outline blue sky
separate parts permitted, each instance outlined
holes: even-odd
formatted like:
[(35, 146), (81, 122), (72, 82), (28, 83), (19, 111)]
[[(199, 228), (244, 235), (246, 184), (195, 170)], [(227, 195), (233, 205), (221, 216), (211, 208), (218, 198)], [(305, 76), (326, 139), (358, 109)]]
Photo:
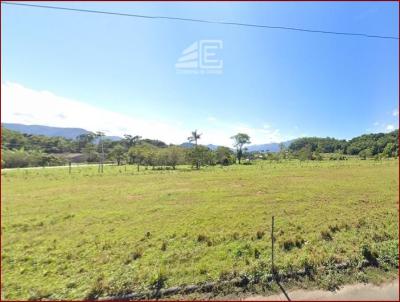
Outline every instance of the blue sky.
[[(398, 40), (390, 40), (316, 34), (279, 30), (163, 20), (153, 20), (18, 7), (2, 4), (2, 122), (16, 122), (57, 126), (83, 127), (89, 130), (105, 130), (108, 134), (119, 135), (131, 133), (175, 143), (184, 142), (190, 130), (199, 129), (203, 134), (202, 143), (230, 144), (229, 137), (240, 131), (249, 133), (254, 144), (286, 140), (301, 136), (330, 136), (347, 139), (368, 132), (382, 132), (398, 127)], [(53, 2), (42, 4), (140, 14), (169, 16), (327, 30), (398, 36), (398, 3), (391, 2), (339, 3), (318, 3), (314, 2), (294, 3), (225, 3), (161, 3)], [(185, 48), (199, 40), (221, 40), (224, 46), (215, 55), (223, 61), (222, 74), (184, 74), (177, 72), (175, 65)]]

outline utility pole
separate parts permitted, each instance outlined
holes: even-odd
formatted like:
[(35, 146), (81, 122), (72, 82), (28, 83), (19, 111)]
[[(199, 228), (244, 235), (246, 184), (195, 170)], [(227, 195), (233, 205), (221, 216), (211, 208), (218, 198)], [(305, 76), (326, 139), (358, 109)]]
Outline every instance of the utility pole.
[(97, 133), (96, 131), (96, 136), (99, 137), (99, 143), (101, 143), (101, 153), (102, 153), (98, 171), (99, 172), (103, 173), (103, 169), (104, 155), (104, 149), (102, 137), (105, 136), (104, 132), (98, 131)]
[(104, 156), (104, 150), (103, 141), (101, 138), (101, 142), (102, 156), (101, 169), (101, 173), (103, 173)]

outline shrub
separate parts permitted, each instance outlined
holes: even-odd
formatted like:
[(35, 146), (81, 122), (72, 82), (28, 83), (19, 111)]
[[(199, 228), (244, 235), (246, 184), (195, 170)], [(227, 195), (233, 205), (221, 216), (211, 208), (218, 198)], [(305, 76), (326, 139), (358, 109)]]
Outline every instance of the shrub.
[(339, 153), (335, 153), (335, 154), (330, 155), (329, 160), (347, 160), (347, 157), (344, 155)]
[(327, 230), (323, 231), (321, 231), (321, 235), (322, 239), (327, 240), (325, 241), (329, 241), (333, 239), (332, 236), (331, 232)]
[(211, 246), (212, 244), (212, 242), (208, 236), (201, 234), (199, 234), (197, 240), (199, 242), (206, 242), (208, 246)]
[(132, 251), (131, 258), (134, 260), (141, 258), (143, 254), (142, 250), (135, 250), (133, 253)]
[(329, 225), (328, 229), (329, 227), (329, 229), (332, 233), (336, 233), (336, 232), (340, 231), (340, 229), (338, 225)]
[(206, 235), (200, 234), (199, 234), (197, 238), (197, 241), (200, 242), (205, 242), (209, 240), (209, 239)]
[(151, 280), (150, 281), (150, 288), (153, 289), (158, 290), (164, 287), (167, 279), (167, 277), (164, 271), (162, 270), (159, 271), (159, 272), (152, 276)]
[(94, 284), (89, 291), (86, 296), (86, 299), (91, 300), (95, 300), (108, 290), (108, 283), (105, 281), (103, 276), (99, 276), (101, 277), (98, 277)]
[(281, 245), (282, 247), (285, 251), (289, 251), (296, 247), (299, 248), (301, 248), (305, 242), (304, 239), (298, 236), (294, 237), (296, 238), (292, 238), (284, 240)]
[(262, 239), (265, 233), (264, 231), (258, 230), (256, 234), (256, 238), (258, 239)]
[(367, 245), (363, 245), (362, 248), (362, 254), (365, 259), (372, 265), (377, 267), (379, 265), (378, 260), (378, 254), (377, 252), (372, 250), (370, 246)]

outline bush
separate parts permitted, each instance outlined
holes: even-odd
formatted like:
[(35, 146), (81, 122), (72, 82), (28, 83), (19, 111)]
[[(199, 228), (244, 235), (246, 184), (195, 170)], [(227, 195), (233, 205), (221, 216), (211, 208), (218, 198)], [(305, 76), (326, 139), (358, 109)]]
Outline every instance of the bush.
[(282, 248), (286, 251), (289, 251), (296, 247), (299, 248), (301, 248), (303, 245), (305, 241), (304, 239), (298, 236), (294, 237), (296, 238), (292, 238), (284, 240), (281, 244)]
[(347, 160), (347, 157), (344, 155), (339, 153), (335, 153), (335, 154), (330, 155), (329, 160)]
[(256, 238), (258, 239), (262, 239), (265, 233), (264, 231), (258, 230), (256, 234)]
[(378, 265), (379, 267), (378, 258), (378, 254), (376, 251), (372, 250), (370, 246), (366, 245), (363, 245), (362, 250), (362, 254), (365, 259), (366, 260), (372, 265), (377, 267)]
[(165, 283), (167, 279), (167, 277), (164, 271), (162, 270), (159, 271), (159, 272), (152, 276), (151, 280), (150, 281), (150, 288), (152, 289), (159, 290), (165, 286)]
[(18, 168), (25, 167), (29, 166), (29, 154), (26, 152), (22, 150), (17, 150), (13, 151), (9, 150), (2, 150), (2, 168)]
[(143, 253), (142, 250), (135, 250), (131, 255), (131, 257), (133, 260), (140, 259), (138, 258), (142, 257)]
[(322, 239), (327, 240), (325, 241), (329, 241), (333, 239), (332, 236), (331, 232), (327, 230), (323, 231), (321, 231), (321, 235)]
[(66, 164), (66, 160), (64, 158), (57, 156), (36, 151), (27, 152), (23, 150), (2, 150), (2, 168), (16, 168), (44, 166), (51, 166), (62, 165)]
[(211, 246), (212, 245), (212, 241), (205, 235), (201, 234), (199, 234), (197, 240), (199, 242), (206, 242), (208, 246)]

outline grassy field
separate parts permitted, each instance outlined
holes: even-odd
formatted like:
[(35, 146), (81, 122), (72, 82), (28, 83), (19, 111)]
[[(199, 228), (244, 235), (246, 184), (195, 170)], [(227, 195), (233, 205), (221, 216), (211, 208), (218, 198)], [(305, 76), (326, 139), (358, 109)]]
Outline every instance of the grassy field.
[[(367, 257), (379, 261), (379, 272), (394, 272), (398, 255), (398, 161), (349, 160), (345, 161), (300, 162), (294, 161), (278, 163), (260, 162), (248, 166), (208, 167), (195, 172), (183, 167), (175, 171), (136, 171), (136, 167), (105, 166), (103, 175), (97, 174), (97, 167), (74, 168), (71, 175), (64, 168), (5, 171), (1, 175), (2, 221), (2, 299), (79, 299), (145, 290), (157, 284), (166, 287), (226, 279), (241, 274), (267, 274), (271, 268), (271, 253), (270, 232), (271, 216), (275, 214), (276, 236), (276, 266), (283, 272), (305, 267), (326, 267), (333, 263), (349, 261), (356, 267)], [(363, 278), (361, 269), (357, 277)]]

